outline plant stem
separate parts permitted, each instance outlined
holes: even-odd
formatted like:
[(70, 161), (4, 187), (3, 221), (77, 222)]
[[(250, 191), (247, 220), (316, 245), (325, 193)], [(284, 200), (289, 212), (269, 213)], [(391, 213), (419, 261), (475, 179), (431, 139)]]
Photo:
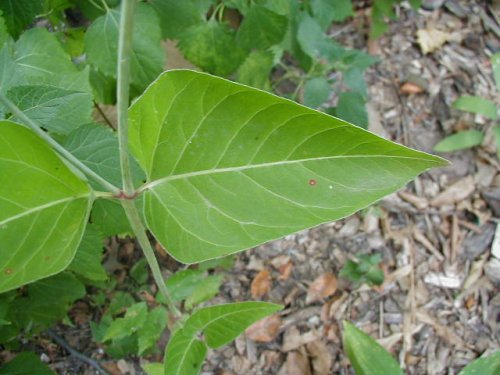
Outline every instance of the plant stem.
[(177, 318), (178, 318), (182, 315), (175, 305), (169, 293), (162, 275), (159, 265), (155, 256), (154, 251), (149, 241), (146, 231), (135, 204), (134, 200), (126, 199), (120, 201), (124, 209), (133, 231), (136, 236), (142, 250), (151, 269), (153, 277), (158, 287), (160, 292), (163, 296), (165, 298), (166, 304), (171, 313)]
[(117, 195), (121, 190), (100, 176), (89, 168), (67, 150), (52, 138), (49, 134), (42, 130), (40, 126), (36, 122), (31, 119), (19, 108), (2, 93), (0, 93), (0, 101), (19, 119), (28, 126), (51, 146), (55, 150), (62, 156), (70, 162), (87, 176), (95, 181), (110, 192)]
[(121, 9), (120, 22), (118, 52), (117, 91), (118, 134), (119, 139), (120, 159), (122, 174), (123, 191), (129, 196), (133, 196), (134, 190), (133, 181), (131, 175), (130, 162), (128, 148), (128, 113), (129, 97), (130, 75), (130, 63), (132, 43), (134, 10), (136, 5), (136, 0), (123, 0)]
[[(129, 162), (128, 143), (128, 114), (130, 75), (130, 60), (132, 43), (133, 27), (133, 19), (136, 0), (123, 0), (121, 9), (120, 22), (118, 52), (117, 91), (118, 133), (119, 141), (120, 161), (122, 173), (123, 189), (126, 197), (133, 197), (135, 193)], [(166, 302), (168, 308), (173, 315), (178, 318), (182, 315), (176, 307), (168, 291), (152, 247), (147, 236), (145, 227), (133, 199), (122, 199), (121, 204), (124, 209), (133, 231), (140, 245), (152, 272), (155, 281)]]

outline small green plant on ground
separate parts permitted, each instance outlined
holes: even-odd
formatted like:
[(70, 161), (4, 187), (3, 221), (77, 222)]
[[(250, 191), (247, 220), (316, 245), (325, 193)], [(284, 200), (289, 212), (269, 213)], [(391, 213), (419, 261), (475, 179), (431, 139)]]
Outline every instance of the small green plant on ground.
[[(447, 137), (442, 140), (434, 147), (434, 151), (439, 152), (451, 152), (470, 148), (481, 145), (483, 141), (485, 132), (482, 130), (471, 129), (458, 132)], [(481, 115), (490, 120), (494, 121), (498, 120), (498, 108), (494, 102), (485, 98), (474, 96), (462, 96), (453, 103), (452, 107), (459, 110)], [(496, 84), (497, 91), (500, 92), (500, 53), (496, 53), (491, 59), (493, 74)], [(493, 128), (493, 132), (497, 149), (497, 155), (500, 159), (500, 125), (494, 123)]]
[(339, 276), (353, 283), (353, 287), (357, 287), (364, 283), (371, 285), (381, 285), (384, 280), (384, 273), (380, 266), (382, 258), (380, 254), (357, 254), (354, 260), (348, 259), (340, 271)]
[[(375, 340), (353, 324), (349, 322), (344, 322), (343, 346), (357, 375), (402, 375), (404, 374), (399, 365), (391, 355)], [(500, 373), (500, 350), (497, 350), (488, 356), (477, 359), (466, 366), (458, 375), (470, 375), (474, 374), (489, 375), (494, 375)]]
[[(313, 74), (326, 58), (355, 77), (368, 64), (366, 55), (341, 48), (323, 33), (328, 20), (317, 21), (311, 14), (323, 15), (313, 7), (326, 2), (312, 1), (309, 10), (305, 3), (282, 1), (135, 1), (83, 1), (41, 2), (24, 0), (1, 3), (0, 38), (3, 42), (0, 59), (0, 217), (0, 341), (12, 349), (19, 347), (18, 336), (39, 334), (67, 314), (68, 305), (86, 295), (86, 285), (99, 289), (92, 299), (96, 307), (107, 302), (106, 290), (114, 286), (101, 265), (103, 237), (126, 233), (135, 235), (158, 289), (155, 301), (141, 301), (136, 294), (114, 292), (100, 321), (92, 324), (93, 339), (106, 345), (110, 355), (149, 354), (165, 326), (173, 332), (165, 353), (164, 374), (198, 374), (209, 348), (217, 348), (236, 338), (248, 325), (281, 309), (279, 305), (263, 302), (245, 302), (193, 308), (217, 292), (222, 277), (205, 273), (208, 262), (319, 224), (345, 217), (386, 196), (429, 168), (446, 165), (445, 160), (392, 143), (339, 119), (254, 88), (204, 73), (187, 70), (161, 72), (164, 58), (160, 42), (173, 31), (183, 30), (178, 43), (185, 56), (205, 70), (225, 76), (237, 70), (236, 62), (257, 50), (247, 34), (256, 29), (267, 49), (276, 45), (284, 35), (293, 35), (287, 46), (298, 51), (297, 58)], [(165, 281), (148, 236), (148, 231), (176, 259), (186, 264), (203, 263), (197, 270), (184, 270)], [(117, 100), (118, 130), (93, 122), (92, 106)], [(74, 4), (93, 21), (86, 31), (70, 25), (69, 10)], [(149, 293), (143, 260), (129, 271), (136, 288)], [(224, 8), (230, 4), (245, 17), (237, 32), (227, 26)], [(46, 10), (45, 26), (24, 30), (42, 10)], [(33, 356), (26, 353), (24, 362), (31, 363)], [(7, 366), (20, 366), (21, 360), (15, 360)], [(204, 287), (196, 285), (203, 277)]]

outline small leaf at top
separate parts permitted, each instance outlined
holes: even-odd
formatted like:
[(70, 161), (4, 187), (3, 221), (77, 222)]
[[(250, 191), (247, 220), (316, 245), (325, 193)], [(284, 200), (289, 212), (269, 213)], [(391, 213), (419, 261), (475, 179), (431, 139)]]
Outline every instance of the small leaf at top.
[(321, 106), (329, 97), (332, 90), (329, 82), (326, 77), (316, 77), (309, 80), (305, 83), (304, 90), (304, 105), (313, 108), (317, 108)]
[(278, 14), (263, 6), (253, 5), (244, 18), (238, 31), (237, 39), (245, 48), (250, 49), (254, 48), (265, 49), (279, 43), (284, 38), (287, 28), (287, 19), (285, 16)]
[(247, 51), (240, 47), (236, 41), (235, 32), (227, 25), (223, 23), (219, 23), (213, 19), (196, 25), (189, 28), (179, 36), (179, 41), (178, 45), (185, 58), (197, 66), (208, 72), (222, 76), (227, 76), (236, 70), (246, 58)]
[(89, 186), (77, 176), (41, 138), (30, 130), (21, 125), (6, 121), (1, 121), (0, 127), (0, 293), (38, 279), (58, 273), (67, 267), (73, 258), (84, 231), (93, 198)]
[(12, 87), (24, 85), (48, 85), (68, 90), (91, 93), (91, 88), (89, 82), (89, 69), (78, 70), (55, 36), (43, 28), (34, 28), (25, 31), (15, 43), (7, 42), (0, 50), (0, 90), (5, 93)]
[(398, 189), (417, 175), (430, 168), (447, 165), (443, 159), (410, 149), (385, 140), (343, 121), (270, 94), (202, 73), (180, 70), (164, 73), (130, 108), (130, 141), (132, 151), (147, 174), (147, 182), (144, 186), (144, 212), (148, 227), (171, 255), (185, 263), (197, 262), (237, 252), (306, 228), (347, 216)]
[(491, 101), (487, 99), (475, 96), (462, 96), (455, 101), (452, 105), (453, 108), (473, 113), (479, 114), (491, 119), (496, 120), (497, 118), (497, 108), (495, 104)]
[(362, 95), (358, 93), (352, 92), (342, 92), (339, 96), (335, 113), (336, 116), (344, 120), (357, 125), (366, 130), (368, 126), (368, 115), (366, 111), (365, 105), (365, 101)]
[[(165, 56), (161, 44), (161, 31), (156, 13), (147, 4), (139, 3), (135, 11), (131, 59), (131, 83), (141, 91), (162, 71)], [(116, 77), (118, 53), (118, 29), (121, 11), (113, 9), (95, 20), (88, 29), (85, 36), (85, 50), (88, 62), (107, 76)]]
[(353, 325), (352, 323), (345, 321), (344, 325), (343, 346), (357, 375), (402, 375), (405, 373), (400, 369), (399, 365), (386, 350), (371, 337)]
[(273, 55), (267, 51), (252, 51), (245, 60), (238, 70), (237, 81), (250, 86), (268, 91), (270, 91), (271, 87), (269, 80), (270, 73), (273, 67)]

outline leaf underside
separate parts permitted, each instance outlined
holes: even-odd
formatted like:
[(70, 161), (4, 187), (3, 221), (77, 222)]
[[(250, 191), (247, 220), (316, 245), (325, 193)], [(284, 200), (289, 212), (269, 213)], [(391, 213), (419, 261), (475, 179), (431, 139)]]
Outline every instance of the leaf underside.
[(71, 261), (82, 236), (89, 212), (92, 199), (88, 185), (75, 175), (41, 138), (23, 126), (3, 120), (0, 124), (0, 293), (27, 283), (62, 271)]
[(148, 227), (168, 251), (181, 262), (193, 263), (237, 252), (300, 230), (345, 217), (391, 193), (425, 170), (447, 164), (442, 159), (392, 143), (348, 123), (267, 93), (205, 74), (184, 70), (164, 72), (129, 109), (131, 150), (147, 174), (144, 211)]

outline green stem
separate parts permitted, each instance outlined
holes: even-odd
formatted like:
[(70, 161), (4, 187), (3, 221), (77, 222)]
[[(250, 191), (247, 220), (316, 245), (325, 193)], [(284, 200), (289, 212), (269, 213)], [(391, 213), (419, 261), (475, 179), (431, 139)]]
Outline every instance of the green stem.
[(117, 103), (118, 125), (118, 132), (123, 189), (126, 195), (132, 196), (134, 192), (133, 182), (131, 172), (128, 148), (128, 112), (129, 98), (130, 76), (130, 66), (132, 43), (134, 10), (136, 5), (136, 0), (123, 0), (121, 9), (120, 22), (118, 52), (117, 87)]
[[(130, 61), (132, 45), (133, 25), (134, 10), (136, 5), (136, 0), (123, 0), (121, 9), (120, 22), (118, 52), (117, 93), (118, 129), (120, 160), (124, 194), (126, 198), (132, 197), (136, 194), (133, 182), (130, 168), (128, 146), (128, 114), (130, 75)], [(167, 307), (175, 317), (180, 317), (180, 312), (176, 307), (167, 289), (157, 260), (146, 233), (146, 229), (143, 223), (133, 199), (122, 199), (121, 204), (124, 209), (133, 231), (140, 245), (152, 272), (153, 277), (166, 302)]]
[(180, 312), (177, 308), (169, 293), (162, 275), (159, 265), (155, 256), (154, 251), (150, 243), (144, 226), (134, 202), (135, 200), (125, 199), (121, 201), (121, 203), (124, 209), (133, 231), (140, 245), (152, 272), (153, 277), (158, 287), (160, 292), (163, 296), (165, 298), (166, 304), (171, 313), (177, 318), (181, 316)]
[(2, 93), (0, 93), (0, 100), (9, 110), (13, 114), (24, 123), (28, 126), (51, 146), (55, 150), (62, 156), (70, 162), (87, 176), (98, 183), (108, 191), (114, 194), (118, 194), (121, 190), (100, 176), (89, 168), (67, 150), (52, 138), (49, 134), (42, 130), (38, 124), (30, 118), (18, 107)]

